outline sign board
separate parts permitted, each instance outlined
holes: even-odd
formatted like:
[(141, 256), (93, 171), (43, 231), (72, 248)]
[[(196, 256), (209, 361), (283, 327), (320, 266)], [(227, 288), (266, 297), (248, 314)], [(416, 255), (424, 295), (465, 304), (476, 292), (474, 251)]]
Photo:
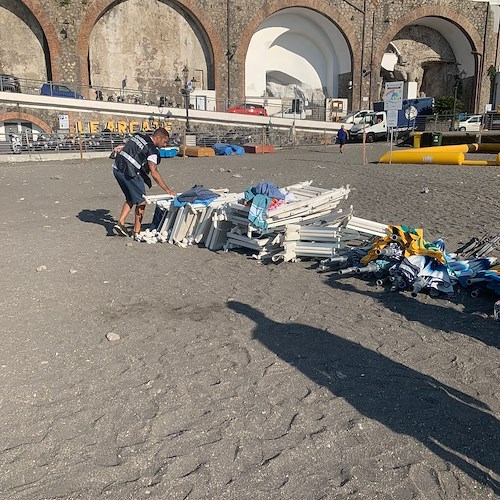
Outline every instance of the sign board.
[(70, 127), (69, 122), (69, 115), (59, 115), (59, 129), (62, 130), (69, 130)]
[(405, 109), (405, 116), (408, 121), (413, 120), (417, 117), (418, 113), (418, 111), (416, 107), (411, 105)]
[(391, 109), (387, 111), (387, 124), (388, 128), (397, 128), (398, 124), (398, 110), (396, 109)]
[(384, 99), (384, 110), (401, 110), (402, 108), (404, 86), (404, 82), (385, 82)]

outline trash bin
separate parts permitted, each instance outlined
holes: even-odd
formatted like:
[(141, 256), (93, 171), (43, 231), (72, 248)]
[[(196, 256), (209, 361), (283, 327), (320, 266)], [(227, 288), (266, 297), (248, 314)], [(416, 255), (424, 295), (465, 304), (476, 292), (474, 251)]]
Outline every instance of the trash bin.
[(434, 132), (432, 135), (432, 146), (441, 146), (442, 144), (442, 133), (438, 132)]
[(413, 147), (416, 148), (420, 148), (421, 146), (421, 139), (422, 133), (420, 132), (415, 132), (413, 138)]

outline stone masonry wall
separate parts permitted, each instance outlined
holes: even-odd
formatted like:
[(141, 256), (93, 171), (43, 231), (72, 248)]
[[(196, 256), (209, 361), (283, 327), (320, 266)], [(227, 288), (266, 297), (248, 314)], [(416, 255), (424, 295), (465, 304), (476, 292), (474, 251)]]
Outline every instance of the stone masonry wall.
[[(291, 0), (257, 0), (250, 2), (242, 0), (182, 0), (168, 3), (206, 34), (208, 44), (212, 50), (213, 84), (219, 98), (243, 99), (244, 93), (244, 75), (246, 51), (252, 35), (264, 19), (279, 10), (291, 7), (310, 8), (325, 15), (343, 31), (351, 47), (353, 59), (352, 78), (352, 108), (362, 107), (364, 100), (373, 99), (377, 96), (379, 79), (377, 70), (380, 66), (381, 58), (389, 43), (401, 29), (421, 17), (436, 16), (448, 19), (463, 30), (471, 40), (472, 50), (477, 52), (477, 67), (481, 75), (477, 85), (477, 107), (487, 101), (489, 90), (485, 73), (489, 66), (497, 62), (497, 35), (493, 27), (493, 16), (488, 11), (488, 3), (463, 0), (349, 0), (303, 0), (299, 2)], [(116, 1), (108, 0), (13, 0), (25, 5), (38, 20), (46, 37), (51, 57), (53, 80), (88, 84), (88, 45), (91, 31), (97, 21)], [(152, 19), (150, 36), (154, 36), (161, 20)], [(134, 51), (132, 45), (123, 49), (123, 55)], [(3, 4), (6, 0), (0, 0), (0, 15)], [(60, 31), (64, 28), (67, 34), (63, 37)], [(179, 53), (171, 48), (173, 54), (177, 57)], [(145, 5), (154, 0), (144, 0)]]

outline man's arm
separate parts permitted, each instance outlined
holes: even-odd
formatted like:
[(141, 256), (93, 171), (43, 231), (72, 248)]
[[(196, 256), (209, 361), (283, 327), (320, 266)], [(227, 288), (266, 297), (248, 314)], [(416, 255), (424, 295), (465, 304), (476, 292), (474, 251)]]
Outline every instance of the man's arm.
[(150, 161), (148, 162), (151, 174), (151, 175), (157, 184), (168, 194), (176, 197), (176, 193), (167, 186), (157, 168), (156, 164)]

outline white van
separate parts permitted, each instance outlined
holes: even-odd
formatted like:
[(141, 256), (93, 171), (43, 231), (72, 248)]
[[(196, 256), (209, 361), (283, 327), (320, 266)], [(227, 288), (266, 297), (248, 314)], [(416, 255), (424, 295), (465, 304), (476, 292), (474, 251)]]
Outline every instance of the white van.
[(375, 112), (372, 110), (361, 110), (356, 112), (352, 112), (346, 115), (341, 121), (341, 123), (349, 123), (356, 124), (360, 123), (367, 114), (370, 114)]
[(375, 112), (368, 112), (362, 117), (358, 123), (354, 124), (349, 131), (351, 141), (363, 141), (363, 134), (365, 131), (366, 137), (366, 142), (373, 142), (380, 139), (386, 139), (388, 131), (387, 122), (387, 116), (385, 111)]
[(477, 132), (480, 130), (480, 126), (482, 121), (482, 115), (473, 115), (464, 120), (459, 122), (458, 130), (461, 131), (468, 131)]

